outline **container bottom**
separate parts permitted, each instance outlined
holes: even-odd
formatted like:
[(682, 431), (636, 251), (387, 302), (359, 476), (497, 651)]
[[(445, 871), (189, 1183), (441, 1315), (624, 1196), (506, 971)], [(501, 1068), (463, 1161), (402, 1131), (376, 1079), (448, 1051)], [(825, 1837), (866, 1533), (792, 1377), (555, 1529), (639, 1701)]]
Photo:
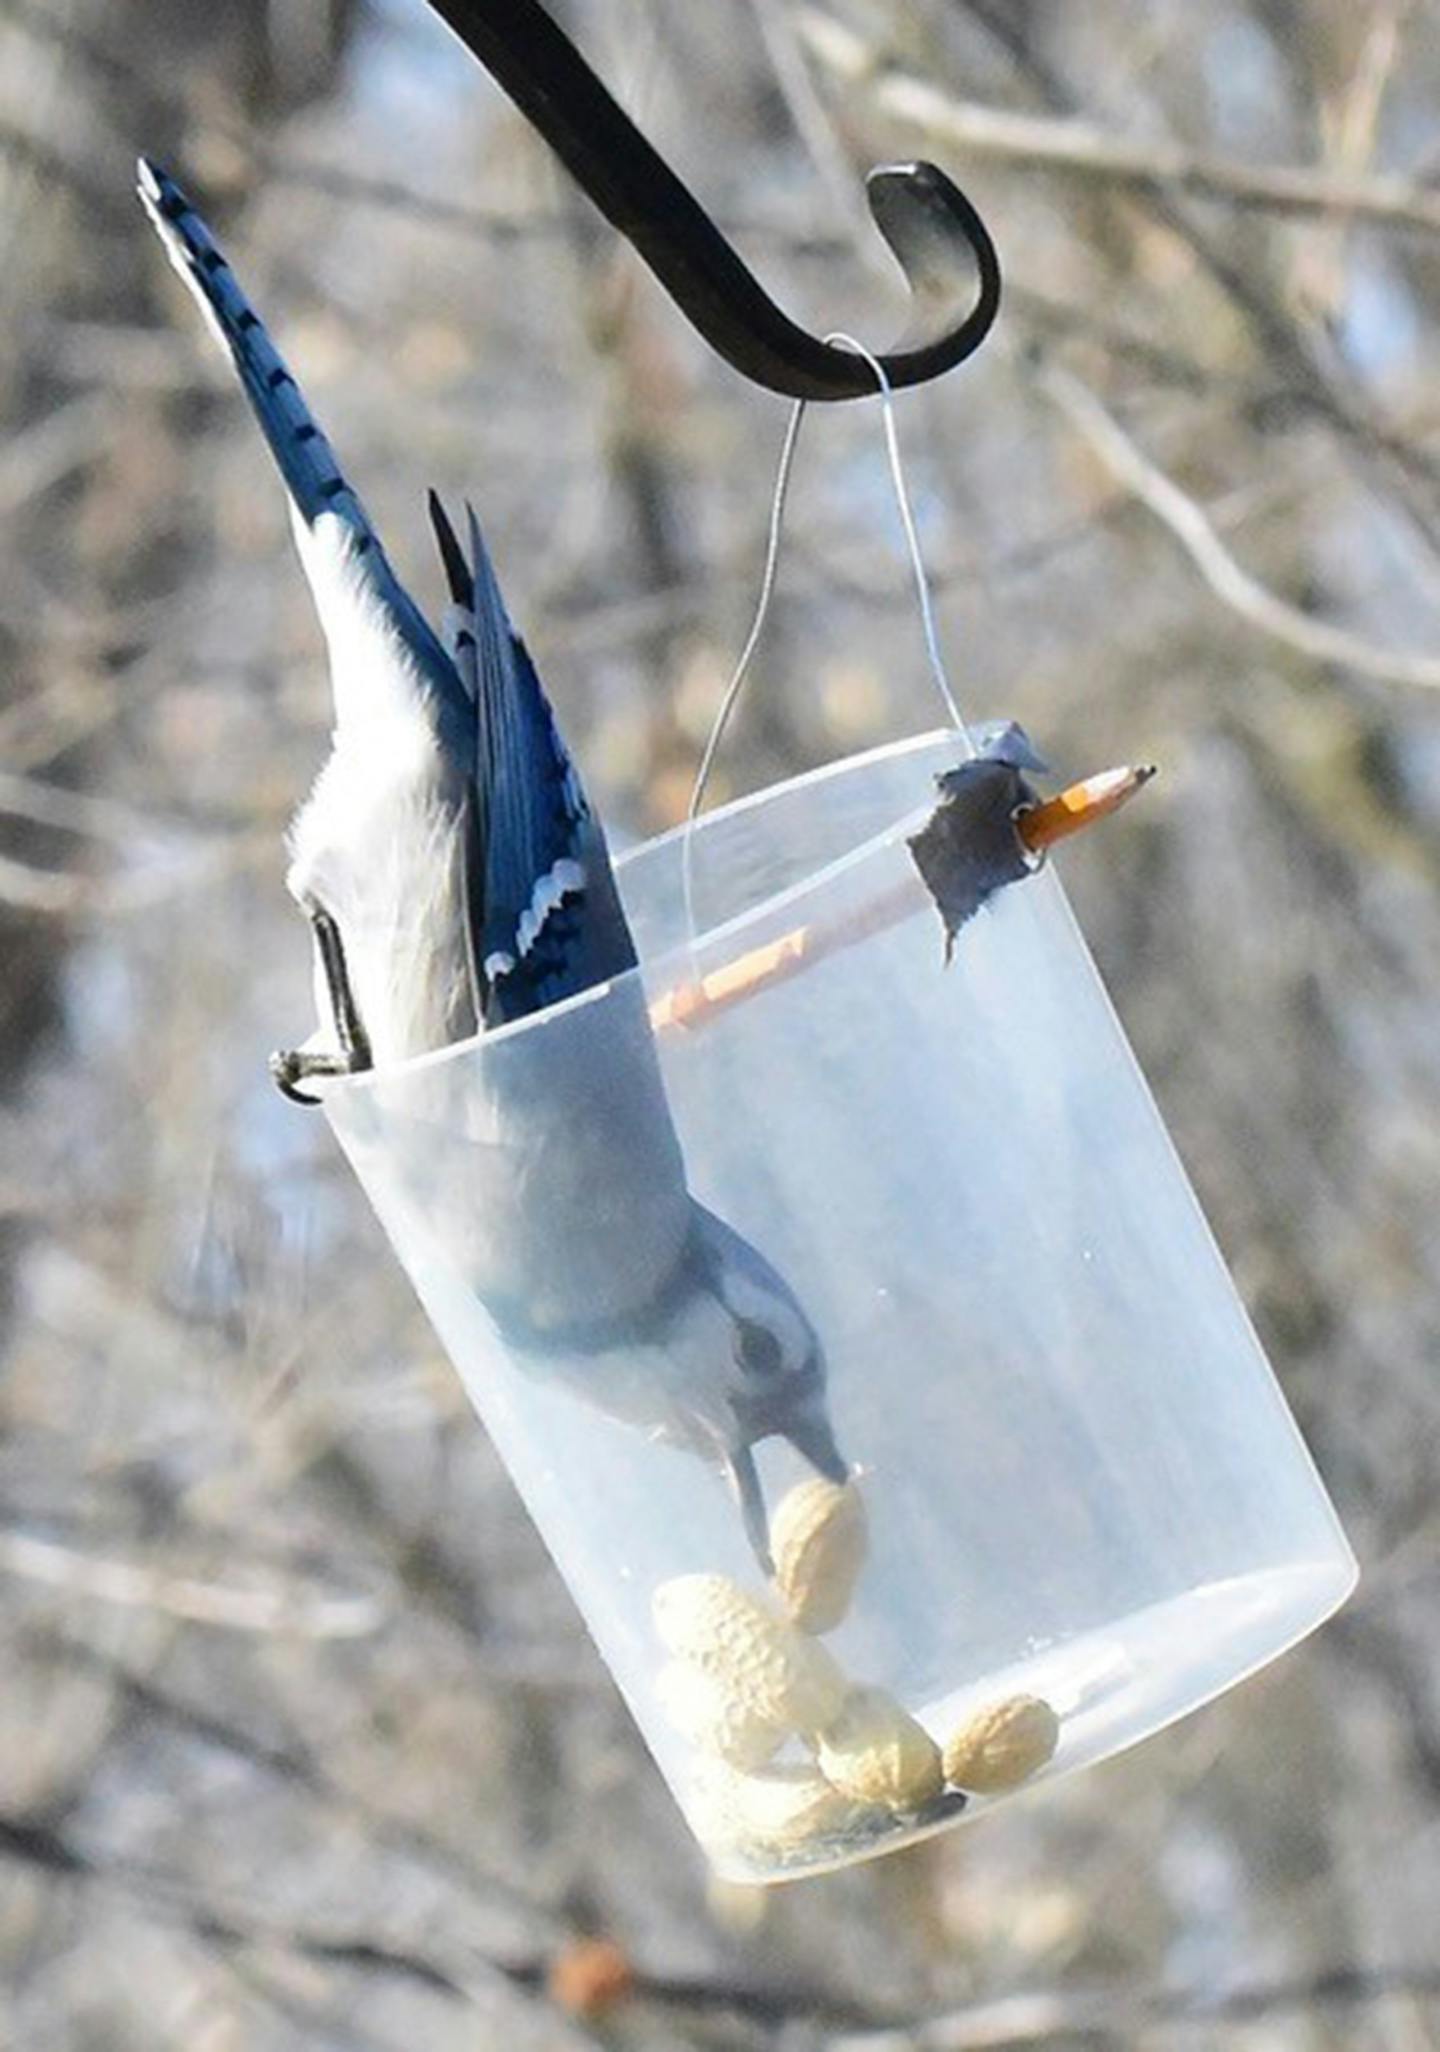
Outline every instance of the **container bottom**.
[[(1212, 1582), (1062, 1643), (1052, 1643), (983, 1680), (911, 1709), (940, 1745), (984, 1708), (1021, 1694), (1043, 1698), (1060, 1717), (1060, 1741), (1051, 1761), (1024, 1785), (1028, 1788), (1109, 1757), (1203, 1705), (1289, 1648), (1339, 1607), (1355, 1583), (1354, 1567), (1334, 1560)], [(906, 1818), (887, 1816), (781, 1845), (717, 1843), (711, 1832), (699, 1829), (712, 1865), (722, 1877), (753, 1884), (807, 1877), (920, 1842), (1007, 1798), (950, 1793), (923, 1815)]]

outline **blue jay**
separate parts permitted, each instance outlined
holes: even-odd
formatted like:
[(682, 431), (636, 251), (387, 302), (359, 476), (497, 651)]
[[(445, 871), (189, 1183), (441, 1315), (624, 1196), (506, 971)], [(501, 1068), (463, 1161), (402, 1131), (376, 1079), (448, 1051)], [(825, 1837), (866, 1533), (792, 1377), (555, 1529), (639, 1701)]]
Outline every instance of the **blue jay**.
[[(288, 490), (292, 527), (328, 645), (335, 710), (333, 750), (291, 829), (288, 886), (313, 926), (318, 1010), (329, 1047), (272, 1057), (277, 1084), (304, 1102), (303, 1081), (389, 1065), (522, 1018), (632, 971), (637, 960), (604, 840), (524, 645), (511, 624), (472, 511), (466, 553), (434, 493), (429, 503), (450, 594), (439, 636), (401, 586), (354, 491), (212, 236), (169, 175), (142, 158), (138, 193), (173, 263), (229, 355)], [(793, 1291), (759, 1251), (690, 1195), (637, 977), (611, 991), (583, 1060), (546, 1073), (554, 1029), (508, 1041), (487, 1104), (469, 1108), (484, 1143), (447, 1236), (479, 1298), (520, 1355), (650, 1436), (691, 1449), (728, 1471), (755, 1555), (768, 1568), (768, 1520), (752, 1446), (780, 1434), (819, 1472), (840, 1483), (848, 1474), (829, 1423), (822, 1346)]]

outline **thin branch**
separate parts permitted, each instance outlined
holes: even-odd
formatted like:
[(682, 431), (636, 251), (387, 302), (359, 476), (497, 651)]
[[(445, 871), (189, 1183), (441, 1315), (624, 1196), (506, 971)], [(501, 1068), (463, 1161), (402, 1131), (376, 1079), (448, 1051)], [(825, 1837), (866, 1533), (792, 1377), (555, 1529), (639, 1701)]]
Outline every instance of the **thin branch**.
[(107, 433), (113, 425), (109, 394), (91, 392), (64, 404), (8, 439), (0, 456), (0, 517), (10, 519), (36, 498), (77, 471), (92, 465), (106, 446)]
[(962, 100), (898, 65), (880, 50), (823, 10), (804, 6), (796, 19), (805, 44), (823, 65), (847, 83), (866, 84), (880, 110), (938, 136), (963, 151), (1030, 167), (1051, 168), (1110, 182), (1166, 185), (1201, 197), (1293, 215), (1337, 217), (1440, 235), (1440, 193), (1401, 175), (1367, 174), (1299, 166), (1251, 166), (1165, 140), (1131, 143), (1085, 120), (1031, 115)]
[(1430, 1967), (1342, 1967), (1289, 1981), (1236, 1989), (1217, 1995), (1181, 1990), (1139, 1994), (1099, 1989), (1003, 1997), (933, 2019), (902, 2035), (891, 2031), (849, 2033), (829, 2038), (827, 2052), (897, 2052), (902, 2042), (906, 2052), (1019, 2052), (1019, 2048), (1089, 2037), (1111, 2045), (1119, 2032), (1139, 2031), (1158, 2022), (1243, 2024), (1263, 2016), (1360, 2005), (1402, 1995), (1432, 1997), (1440, 1993), (1440, 1971)]
[(18, 911), (58, 918), (77, 916), (92, 908), (95, 901), (95, 887), (87, 878), (44, 870), (0, 853), (0, 903)]
[(1440, 658), (1389, 651), (1354, 633), (1325, 623), (1278, 596), (1238, 564), (1200, 505), (1146, 456), (1088, 388), (1072, 375), (1050, 366), (1038, 374), (1039, 387), (1061, 410), (1113, 473), (1176, 537), (1216, 597), (1251, 626), (1316, 662), (1343, 668), (1379, 682), (1421, 689), (1440, 689)]
[[(373, 1931), (339, 1916), (314, 1915), (300, 1921), (249, 1891), (228, 1890), (202, 1895), (182, 1880), (135, 1860), (102, 1858), (72, 1843), (57, 1825), (47, 1820), (19, 1822), (0, 1816), (0, 1867), (7, 1862), (128, 1893), (161, 1915), (167, 1914), (215, 1946), (253, 1948), (329, 1967), (412, 1981), (488, 2006), (500, 1986), (531, 1994), (544, 1986), (552, 1948), (509, 1948), (503, 1956), (464, 1936), (454, 1937), (439, 1929), (413, 1931), (398, 1920)], [(779, 1984), (723, 1973), (712, 1976), (654, 1973), (637, 1971), (637, 1993), (679, 2011), (739, 2016), (770, 2027), (800, 2021), (839, 2032), (873, 2029), (879, 2019), (875, 2009), (798, 1984), (792, 1976)], [(552, 2039), (562, 2044), (570, 2042), (557, 2015), (549, 2011)]]
[(818, 92), (802, 49), (793, 12), (779, 0), (751, 0), (765, 48), (797, 133), (828, 190), (831, 201), (849, 231), (849, 241), (862, 260), (891, 274), (876, 238), (869, 231), (869, 218), (861, 196), (862, 188), (830, 110)]
[(125, 804), (97, 793), (77, 790), (0, 768), (0, 812), (38, 824), (126, 846), (175, 843), (183, 837), (183, 830), (171, 822), (155, 820)]
[(185, 851), (179, 860), (148, 860), (119, 875), (98, 876), (41, 868), (0, 853), (0, 903), (17, 910), (56, 918), (119, 917), (146, 912), (253, 860), (258, 849), (270, 850), (268, 839), (252, 834), (217, 839)]
[[(66, 156), (53, 142), (34, 134), (6, 114), (0, 113), (0, 164), (8, 163), (29, 175), (37, 192), (51, 193), (60, 188), (69, 193), (82, 205), (91, 223), (101, 222), (109, 229), (118, 229), (129, 218), (115, 194)], [(24, 207), (13, 208), (14, 217), (23, 217)]]
[[(1134, 181), (1126, 196), (1144, 207), (1189, 249), (1207, 275), (1241, 315), (1259, 347), (1270, 356), (1299, 401), (1337, 433), (1369, 474), (1372, 483), (1390, 497), (1432, 554), (1440, 554), (1440, 519), (1437, 515), (1440, 467), (1425, 449), (1398, 435), (1376, 416), (1369, 395), (1322, 340), (1298, 323), (1293, 310), (1235, 249), (1232, 237), (1222, 241), (1194, 217), (1183, 192), (1153, 177)], [(1071, 89), (1061, 75), (1032, 49), (1001, 0), (957, 0), (957, 4), (1005, 51), (1019, 73), (1047, 103), (1052, 119), (1085, 121)], [(869, 52), (871, 68), (879, 64), (878, 53)]]
[(68, 1547), (12, 1531), (0, 1533), (0, 1570), (82, 1597), (133, 1608), (144, 1608), (183, 1619), (242, 1632), (316, 1639), (347, 1638), (371, 1634), (385, 1621), (385, 1606), (373, 1596), (358, 1593), (338, 1595), (296, 1580), (244, 1587), (83, 1553)]

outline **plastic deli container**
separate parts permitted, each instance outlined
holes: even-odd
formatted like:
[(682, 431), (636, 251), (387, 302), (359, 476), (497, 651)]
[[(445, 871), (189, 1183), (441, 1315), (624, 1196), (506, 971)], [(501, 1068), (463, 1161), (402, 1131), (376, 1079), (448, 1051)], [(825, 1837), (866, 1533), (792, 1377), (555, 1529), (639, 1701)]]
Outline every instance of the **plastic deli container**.
[[(399, 1067), (322, 1086), (327, 1115), (694, 1830), (718, 1870), (750, 1881), (810, 1873), (915, 1840), (1026, 1785), (1109, 1756), (1211, 1698), (1313, 1629), (1353, 1587), (1356, 1567), (1052, 872), (1007, 887), (962, 928), (947, 968), (940, 921), (907, 850), (959, 750), (950, 735), (922, 737), (831, 766), (703, 817), (689, 845), (696, 941), (685, 917), (683, 833), (645, 844), (617, 865), (640, 971), (523, 1022)], [(755, 1461), (747, 1498), (733, 1455)]]

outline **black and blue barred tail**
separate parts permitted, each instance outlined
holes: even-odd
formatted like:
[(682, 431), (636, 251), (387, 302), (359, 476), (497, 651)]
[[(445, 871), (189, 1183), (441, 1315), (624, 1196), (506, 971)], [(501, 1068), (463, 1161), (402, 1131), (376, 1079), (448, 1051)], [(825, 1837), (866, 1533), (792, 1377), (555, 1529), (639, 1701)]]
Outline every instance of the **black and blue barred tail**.
[(144, 156), (138, 161), (138, 194), (174, 266), (196, 298), (211, 327), (231, 357), (295, 505), (308, 526), (324, 511), (336, 513), (353, 532), (353, 546), (362, 554), (379, 544), (361, 503), (341, 471), (332, 448), (309, 409), (298, 386), (210, 232), (173, 178)]

